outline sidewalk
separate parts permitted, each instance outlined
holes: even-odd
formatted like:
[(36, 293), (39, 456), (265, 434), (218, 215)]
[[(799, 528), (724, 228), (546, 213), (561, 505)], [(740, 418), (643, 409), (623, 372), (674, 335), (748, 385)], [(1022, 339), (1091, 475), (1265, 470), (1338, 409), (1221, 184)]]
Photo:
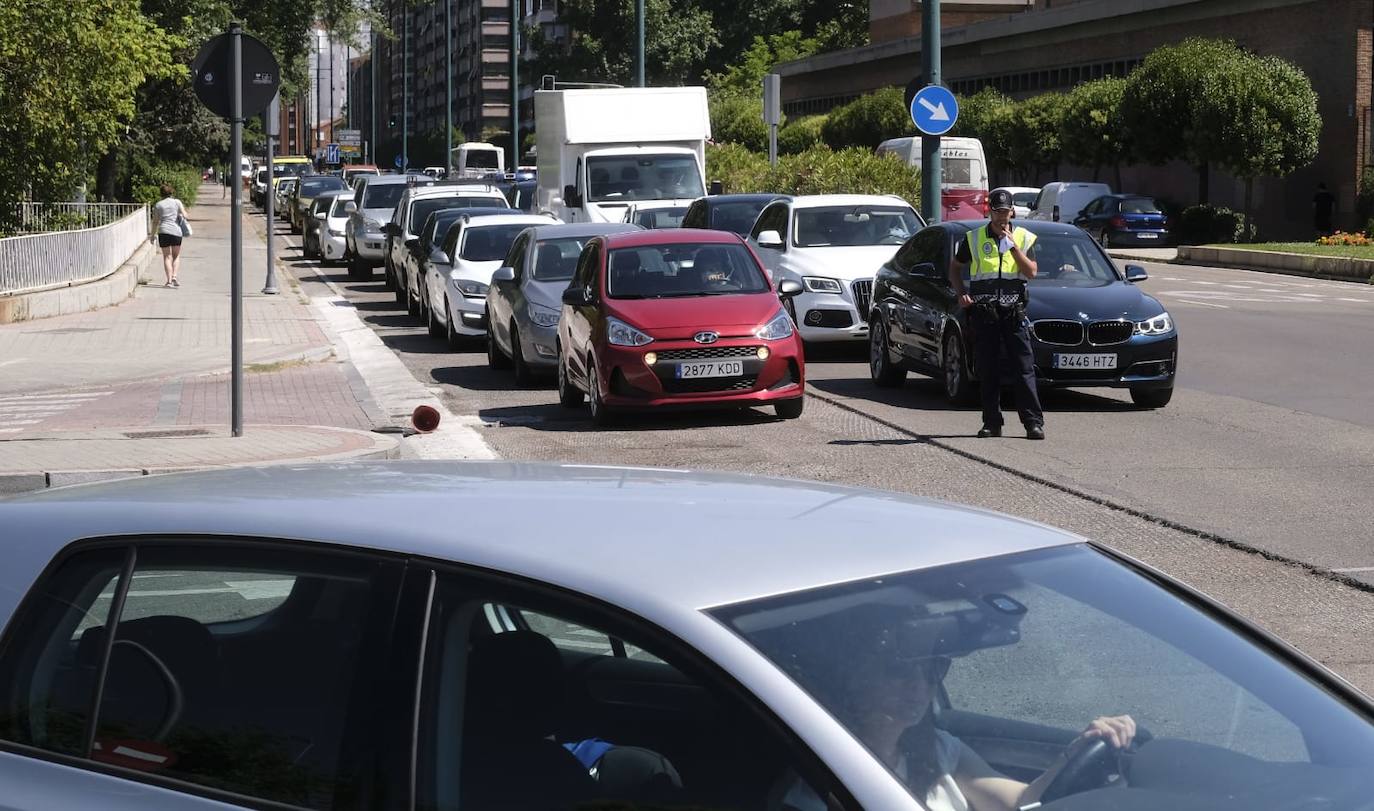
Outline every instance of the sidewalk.
[(199, 202), (189, 213), (196, 234), (184, 242), (179, 288), (164, 288), (160, 257), (145, 270), (143, 283), (128, 302), (101, 310), (0, 326), (0, 494), (92, 479), (210, 466), (398, 456), (397, 435), (372, 432), (397, 421), (378, 408), (357, 370), (333, 347), (328, 325), (290, 275), (278, 274), (279, 296), (262, 295), (267, 250), (246, 216), (243, 230), (244, 304), (244, 437), (229, 436), (230, 293), (230, 202), (218, 186), (204, 185)]

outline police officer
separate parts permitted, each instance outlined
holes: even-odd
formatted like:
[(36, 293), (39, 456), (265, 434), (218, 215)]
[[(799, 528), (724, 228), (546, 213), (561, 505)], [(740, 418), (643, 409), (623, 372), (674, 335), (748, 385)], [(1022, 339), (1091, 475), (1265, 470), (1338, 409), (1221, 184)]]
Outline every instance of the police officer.
[[(1003, 420), (999, 405), (1001, 364), (1004, 358), (1010, 359), (1016, 368), (1015, 392), (1018, 412), (1029, 439), (1044, 440), (1043, 415), (1037, 392), (1033, 358), (1025, 312), (1028, 280), (1035, 277), (1038, 264), (1027, 255), (1035, 240), (1035, 234), (1011, 224), (1013, 205), (1010, 192), (998, 188), (989, 195), (990, 219), (986, 225), (969, 231), (966, 239), (959, 242), (950, 271), (950, 281), (962, 307), (967, 308), (974, 333), (976, 363), (981, 382), (983, 424), (977, 435), (981, 438), (1001, 436)], [(967, 269), (969, 280), (966, 286), (964, 276)]]

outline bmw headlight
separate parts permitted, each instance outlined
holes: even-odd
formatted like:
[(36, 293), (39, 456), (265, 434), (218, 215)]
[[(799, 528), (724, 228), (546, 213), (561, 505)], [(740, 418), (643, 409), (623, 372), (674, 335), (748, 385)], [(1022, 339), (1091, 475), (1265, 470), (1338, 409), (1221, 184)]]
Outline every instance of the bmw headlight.
[(1135, 335), (1161, 335), (1172, 331), (1173, 329), (1171, 318), (1168, 313), (1162, 313), (1148, 320), (1136, 322), (1134, 332)]
[(759, 338), (765, 340), (781, 340), (792, 336), (794, 332), (792, 320), (786, 312), (780, 310), (769, 322), (753, 333)]
[(555, 327), (558, 323), (560, 314), (557, 310), (534, 303), (530, 302), (528, 306), (528, 313), (531, 320), (535, 325), (543, 327)]
[(653, 341), (651, 337), (631, 326), (615, 318), (607, 318), (607, 335), (609, 343), (613, 345), (635, 347), (645, 345)]
[(820, 293), (839, 294), (843, 291), (840, 283), (834, 279), (822, 277), (803, 277), (803, 283), (807, 291), (814, 293)]
[(487, 284), (471, 280), (455, 280), (455, 285), (460, 292), (466, 297), (473, 298), (484, 298), (487, 294), (489, 287)]

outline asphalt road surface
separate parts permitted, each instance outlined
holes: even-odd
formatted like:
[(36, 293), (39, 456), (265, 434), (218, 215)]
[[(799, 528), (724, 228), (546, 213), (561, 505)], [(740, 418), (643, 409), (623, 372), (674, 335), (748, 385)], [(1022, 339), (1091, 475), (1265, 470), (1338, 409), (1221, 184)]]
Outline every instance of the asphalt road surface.
[(504, 458), (726, 470), (868, 486), (982, 506), (1050, 524), (1111, 545), (1201, 589), (1269, 629), (1374, 695), (1374, 544), (1370, 541), (1368, 494), (1374, 491), (1374, 413), (1364, 410), (1374, 358), (1360, 353), (1374, 299), (1365, 286), (1238, 271), (1150, 264), (1146, 291), (1158, 295), (1178, 320), (1181, 337), (1179, 386), (1171, 405), (1157, 411), (1135, 409), (1125, 391), (1099, 389), (1045, 394), (1048, 442), (1030, 443), (1013, 431), (998, 441), (974, 439), (980, 420), (976, 409), (953, 409), (944, 403), (937, 382), (913, 376), (902, 389), (880, 390), (869, 383), (864, 346), (822, 348), (808, 356), (808, 402), (800, 420), (778, 421), (769, 410), (637, 416), (611, 429), (595, 429), (584, 410), (561, 409), (551, 385), (518, 389), (509, 373), (488, 369), (481, 343), (453, 353), (395, 305), (378, 272), (372, 282), (350, 282), (342, 269), (300, 260), (297, 237), (288, 238), (281, 252), (311, 295), (330, 295), (316, 272), (342, 290), (377, 334), (455, 413), (480, 416), (486, 441)]

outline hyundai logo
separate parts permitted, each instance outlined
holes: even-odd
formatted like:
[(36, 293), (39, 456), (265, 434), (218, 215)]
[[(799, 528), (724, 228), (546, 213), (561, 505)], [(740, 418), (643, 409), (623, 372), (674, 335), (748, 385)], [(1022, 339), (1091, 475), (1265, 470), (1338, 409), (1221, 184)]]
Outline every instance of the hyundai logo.
[(703, 331), (696, 333), (693, 337), (694, 341), (701, 344), (714, 344), (719, 338), (718, 333), (711, 331)]

